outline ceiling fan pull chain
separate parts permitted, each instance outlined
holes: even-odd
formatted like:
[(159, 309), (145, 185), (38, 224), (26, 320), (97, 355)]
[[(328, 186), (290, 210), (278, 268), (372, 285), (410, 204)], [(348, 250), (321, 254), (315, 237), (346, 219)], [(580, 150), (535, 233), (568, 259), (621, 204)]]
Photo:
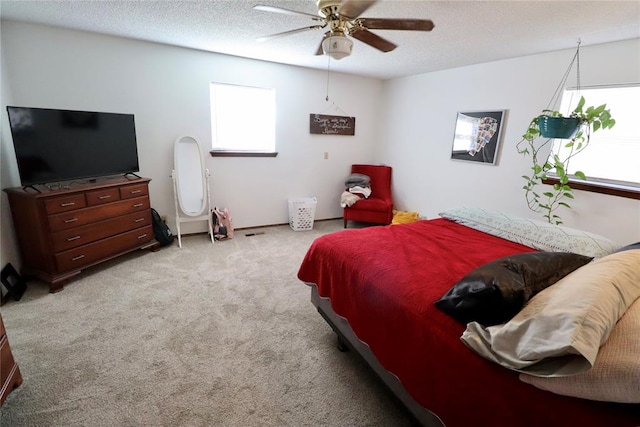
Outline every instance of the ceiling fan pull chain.
[(327, 55), (328, 60), (327, 73), (327, 77), (326, 96), (325, 101), (328, 102), (329, 100), (329, 93), (330, 73), (330, 68), (331, 56)]
[[(327, 54), (328, 59), (327, 74), (327, 85), (325, 101), (329, 103), (329, 97), (330, 75), (330, 67), (331, 57)], [(333, 101), (331, 101), (331, 105), (335, 110), (335, 112), (340, 112), (348, 116), (348, 114), (343, 110)]]

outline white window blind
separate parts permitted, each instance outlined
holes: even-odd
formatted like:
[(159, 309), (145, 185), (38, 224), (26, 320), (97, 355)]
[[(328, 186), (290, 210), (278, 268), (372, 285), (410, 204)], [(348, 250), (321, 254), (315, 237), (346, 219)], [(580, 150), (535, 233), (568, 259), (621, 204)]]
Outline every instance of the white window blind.
[(217, 83), (211, 83), (210, 90), (212, 134), (212, 150), (219, 151), (250, 152), (267, 153), (275, 151), (275, 89), (243, 86)]
[[(618, 86), (582, 88), (579, 93), (576, 89), (566, 90), (563, 95), (560, 112), (567, 115), (574, 109), (581, 96), (585, 97), (586, 102), (585, 106), (598, 106), (606, 103), (616, 123), (614, 128), (592, 132), (590, 142), (587, 148), (571, 159), (567, 173), (573, 175), (577, 170), (585, 173), (589, 181), (640, 186), (640, 101), (640, 85), (632, 86)], [(555, 139), (553, 153), (560, 153), (561, 159), (564, 151), (569, 149), (564, 147), (567, 141)]]

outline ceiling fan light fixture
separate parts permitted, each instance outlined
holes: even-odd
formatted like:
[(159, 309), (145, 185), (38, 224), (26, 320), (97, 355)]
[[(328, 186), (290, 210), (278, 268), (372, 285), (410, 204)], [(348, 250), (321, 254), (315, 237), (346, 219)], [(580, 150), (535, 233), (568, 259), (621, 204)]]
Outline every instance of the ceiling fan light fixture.
[(325, 38), (322, 43), (322, 47), (324, 54), (329, 56), (334, 59), (339, 60), (350, 55), (352, 51), (353, 43), (350, 39), (343, 35), (332, 35)]

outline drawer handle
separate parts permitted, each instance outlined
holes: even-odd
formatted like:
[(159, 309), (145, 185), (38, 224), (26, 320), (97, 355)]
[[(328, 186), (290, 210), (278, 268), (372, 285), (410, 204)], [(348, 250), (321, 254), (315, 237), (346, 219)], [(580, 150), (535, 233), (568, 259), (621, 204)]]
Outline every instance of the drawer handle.
[(144, 204), (142, 203), (136, 203), (138, 204), (134, 204), (133, 207), (136, 208), (144, 206)]
[(137, 218), (135, 219), (134, 220), (135, 223), (141, 222), (145, 220), (145, 218)]
[(83, 254), (76, 256), (72, 258), (72, 261), (76, 261), (81, 259), (85, 257), (85, 255)]
[(78, 220), (78, 218), (77, 218), (73, 217), (75, 218), (71, 218), (63, 221), (66, 223), (70, 223), (74, 222)]
[(70, 237), (66, 239), (69, 242), (82, 238), (81, 237), (80, 235), (75, 235), (77, 236)]
[(136, 190), (132, 190), (131, 189), (130, 194), (136, 194), (141, 192), (143, 190), (139, 190), (140, 189)]
[(102, 195), (104, 196), (100, 196), (99, 199), (102, 200), (106, 199), (111, 198), (111, 195)]
[(145, 234), (140, 235), (136, 238), (141, 239), (147, 237), (147, 236), (146, 232)]
[(66, 207), (75, 205), (75, 202), (67, 202), (65, 203), (61, 203), (60, 206), (62, 207)]

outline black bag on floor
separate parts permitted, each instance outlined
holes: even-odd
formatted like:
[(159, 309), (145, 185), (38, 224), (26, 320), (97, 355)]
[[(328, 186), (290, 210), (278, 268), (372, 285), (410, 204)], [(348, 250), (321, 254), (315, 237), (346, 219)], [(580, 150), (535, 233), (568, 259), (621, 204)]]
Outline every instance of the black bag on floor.
[(154, 234), (155, 239), (159, 242), (161, 246), (164, 246), (172, 244), (174, 239), (172, 233), (170, 229), (166, 223), (155, 209), (151, 208), (152, 219), (152, 223)]

